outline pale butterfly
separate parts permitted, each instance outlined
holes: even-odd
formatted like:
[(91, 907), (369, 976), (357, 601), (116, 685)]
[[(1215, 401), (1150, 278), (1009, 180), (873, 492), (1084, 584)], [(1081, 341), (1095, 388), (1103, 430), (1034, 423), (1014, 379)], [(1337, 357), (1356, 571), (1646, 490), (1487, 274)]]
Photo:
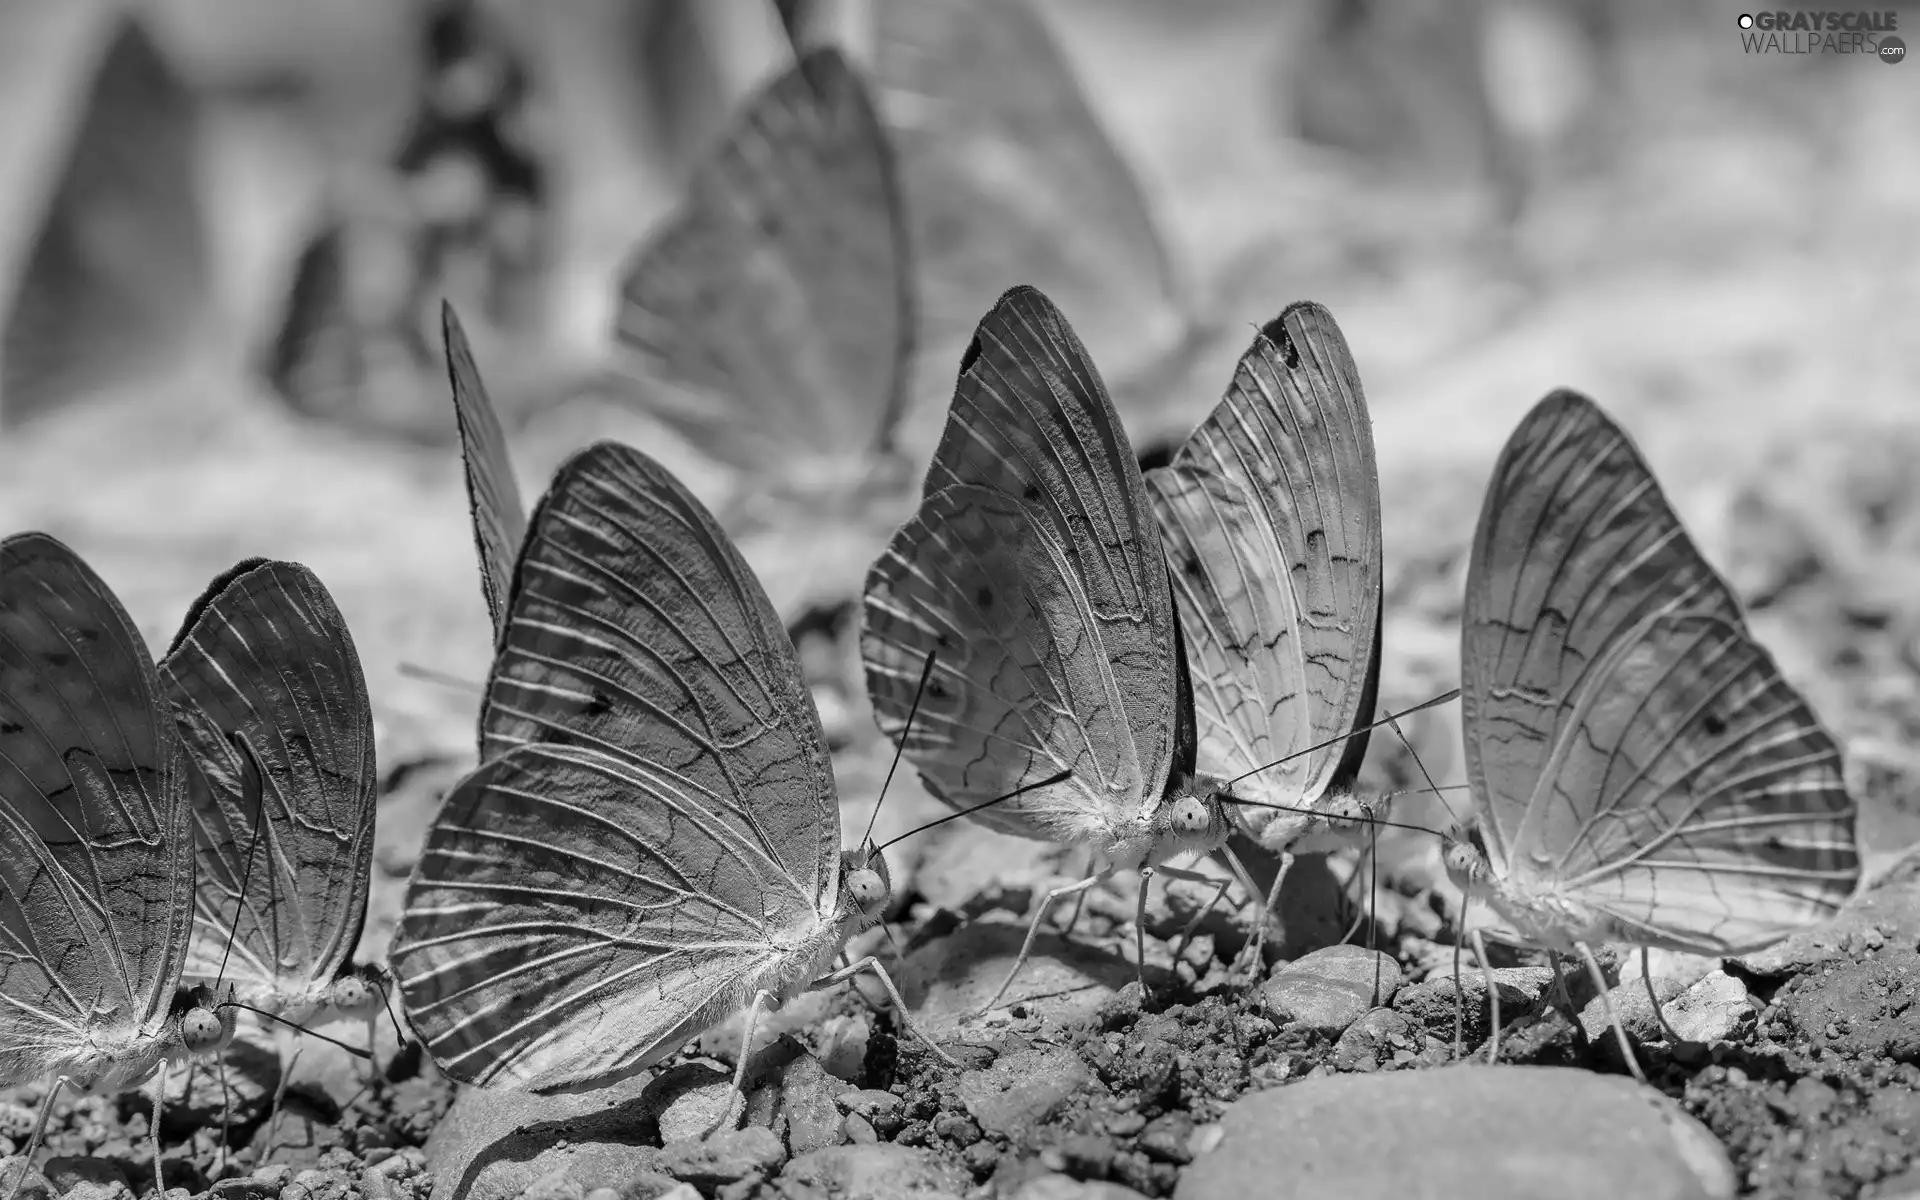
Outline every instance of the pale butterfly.
[[(1448, 847), (1448, 868), (1474, 898), (1483, 899), (1512, 929), (1488, 929), (1498, 939), (1581, 956), (1606, 996), (1590, 946), (1607, 941), (1718, 956), (1757, 949), (1836, 914), (1860, 880), (1853, 816), (1837, 744), (1748, 630), (1731, 589), (1692, 544), (1633, 443), (1596, 405), (1564, 390), (1538, 404), (1510, 437), (1493, 471), (1469, 559), (1462, 637), (1462, 702), (1466, 758), (1485, 855), (1464, 841)], [(1615, 1019), (1627, 1064), (1640, 1070)]]
[(893, 438), (905, 402), (915, 320), (904, 221), (890, 150), (863, 83), (838, 50), (809, 52), (748, 102), (735, 127), (693, 176), (684, 204), (636, 253), (624, 272), (615, 341), (636, 361), (645, 382), (633, 392), (646, 409), (714, 459), (735, 468), (743, 489), (726, 520), (738, 532), (765, 527), (780, 534), (769, 549), (786, 549), (801, 527), (808, 552), (780, 573), (807, 576), (799, 590), (833, 591), (870, 559), (912, 499), (907, 475)]
[[(1033, 920), (1019, 959), (988, 1007), (1002, 995), (1026, 957), (1048, 906), (1125, 868), (1206, 879), (1162, 864), (1180, 852), (1207, 853), (1223, 843), (1229, 828), (1217, 794), (1194, 776), (1193, 708), (1163, 553), (1137, 462), (1093, 364), (1061, 313), (1036, 289), (1010, 289), (981, 322), (962, 362), (945, 433), (929, 470), (919, 512), (900, 529), (867, 577), (861, 648), (875, 717), (938, 798), (1007, 833), (1094, 849), (1108, 865), (1085, 881), (1049, 892)], [(997, 804), (991, 801), (1064, 769), (1072, 777)], [(910, 730), (918, 679), (929, 653), (936, 661)]]
[(840, 852), (839, 807), (823, 733), (793, 650), (764, 592), (715, 520), (666, 469), (635, 449), (601, 442), (570, 458), (535, 511), (515, 572), (506, 625), (482, 714), (482, 765), (449, 793), (413, 874), (392, 958), (407, 1014), (437, 1063), (458, 1081), (547, 1092), (591, 1090), (647, 1068), (746, 1005), (751, 1029), (762, 1007), (868, 969), (880, 977), (905, 1021), (905, 1005), (873, 957), (819, 978), (853, 933), (879, 921), (891, 893), (885, 860), (868, 849)]
[(112, 1095), (153, 1080), (153, 1168), (159, 1185), (158, 1115), (164, 1064), (222, 1048), (232, 1033), (233, 1009), (215, 1009), (206, 990), (180, 986), (193, 917), (196, 878), (190, 795), (194, 769), (169, 713), (155, 667), (136, 626), (106, 584), (69, 548), (45, 534), (27, 533), (0, 541), (0, 927), (8, 946), (0, 970), (0, 1088), (53, 1078), (25, 1152), (29, 1161), (61, 1089)]
[(1041, 13), (1027, 0), (889, 0), (871, 5), (876, 99), (898, 153), (911, 230), (915, 272), (923, 300), (923, 361), (945, 370), (970, 337), (974, 321), (1013, 279), (1031, 282), (1072, 314), (1128, 418), (1155, 422), (1165, 410), (1166, 386), (1199, 339), (1183, 280), (1176, 271), (1138, 180), (1097, 118)]
[[(0, 400), (10, 424), (109, 387), (151, 379), (182, 364), (203, 341), (213, 297), (212, 264), (199, 176), (200, 101), (139, 18), (123, 7), (10, 5), (0, 8), (0, 41), (10, 57), (0, 76), (0, 103), (8, 114), (4, 175), (10, 179), (8, 209), (0, 228), (0, 268), (8, 295), (0, 298)], [(24, 144), (55, 153), (24, 156), (10, 151)]]
[(1364, 756), (1379, 678), (1382, 575), (1380, 498), (1371, 426), (1358, 374), (1340, 330), (1322, 306), (1300, 302), (1264, 326), (1240, 361), (1223, 400), (1167, 466), (1145, 474), (1167, 557), (1193, 679), (1198, 773), (1229, 782), (1236, 824), (1282, 860), (1266, 903), (1271, 915), (1297, 843), (1340, 826), (1338, 818), (1370, 815), (1371, 806), (1353, 795), (1353, 779)]
[[(194, 605), (158, 668), (183, 740), (205, 783), (193, 796), (199, 879), (185, 978), (230, 987), (222, 995), (290, 1025), (340, 1016), (366, 1019), (371, 1051), (374, 1025), (387, 989), (386, 972), (375, 964), (350, 964), (366, 920), (378, 790), (372, 712), (359, 659), (344, 619), (320, 579), (300, 564), (250, 558), (217, 577)], [(282, 1094), (298, 1056), (297, 1044), (279, 1079)], [(244, 736), (253, 761), (234, 742)]]

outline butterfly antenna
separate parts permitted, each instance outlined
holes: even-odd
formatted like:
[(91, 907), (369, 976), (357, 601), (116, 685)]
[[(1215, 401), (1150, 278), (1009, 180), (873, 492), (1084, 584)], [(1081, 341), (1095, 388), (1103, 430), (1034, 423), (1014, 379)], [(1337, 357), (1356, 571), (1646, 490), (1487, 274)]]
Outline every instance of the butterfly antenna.
[[(1329, 814), (1309, 807), (1249, 800), (1222, 793), (1220, 797), (1222, 803), (1245, 807), (1323, 817)], [(1351, 816), (1338, 815), (1337, 820), (1362, 822), (1372, 826), (1403, 829), (1439, 837), (1445, 837), (1444, 832), (1419, 825), (1395, 821), (1364, 813), (1358, 813)], [(1416, 793), (1391, 793), (1388, 795), (1411, 794)]]
[(221, 1007), (237, 1008), (251, 1013), (291, 1029), (334, 1045), (359, 1058), (369, 1059), (373, 1056), (369, 1050), (353, 1046), (339, 1039), (320, 1033), (265, 1009), (234, 1000), (222, 1002)]
[(403, 677), (441, 685), (456, 690), (464, 691), (479, 695), (485, 692), (484, 685), (454, 674), (402, 660), (397, 667), (398, 673)]
[(1460, 696), (1460, 690), (1456, 688), (1404, 710), (1319, 743), (1287, 755), (1225, 781), (1224, 786), (1229, 788), (1240, 781), (1293, 760), (1345, 742), (1352, 737), (1364, 732), (1368, 732), (1392, 721), (1397, 717), (1405, 717), (1456, 699)]
[(390, 1019), (396, 1035), (397, 1050), (406, 1046), (408, 1040), (399, 1023), (391, 1002), (391, 995), (387, 987), (380, 983), (374, 983), (375, 987), (382, 997), (382, 1005)]
[(229, 739), (240, 759), (243, 807), (250, 798), (253, 803), (255, 827), (250, 841), (239, 892), (236, 898), (236, 912), (230, 927), (220, 966), (214, 984), (216, 994), (224, 975), (236, 937), (241, 913), (247, 896), (259, 842), (265, 827), (264, 812), (264, 776), (257, 757), (244, 731), (235, 731), (229, 734)]
[(912, 727), (918, 708), (927, 688), (936, 658), (936, 652), (930, 650), (926, 657), (906, 720), (895, 743), (895, 752), (869, 819), (868, 825), (859, 844), (863, 846), (869, 844), (880, 809), (902, 757), (905, 743)]
[(1006, 794), (952, 813), (906, 832), (876, 848), (874, 852), (878, 853), (906, 838), (1015, 798), (1027, 792), (1051, 786), (1071, 778), (1072, 770), (1066, 769), (1035, 783), (1024, 785)]
[(1394, 715), (1387, 715), (1386, 720), (1387, 724), (1411, 756), (1428, 787), (1439, 799), (1456, 828), (1462, 827), (1462, 819), (1446, 800), (1443, 792), (1435, 783), (1409, 738), (1404, 733)]

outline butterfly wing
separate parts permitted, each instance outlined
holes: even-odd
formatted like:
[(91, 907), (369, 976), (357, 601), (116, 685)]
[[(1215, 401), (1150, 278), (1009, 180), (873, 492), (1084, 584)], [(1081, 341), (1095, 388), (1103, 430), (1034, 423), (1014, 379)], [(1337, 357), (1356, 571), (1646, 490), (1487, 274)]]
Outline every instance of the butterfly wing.
[(1844, 786), (1840, 750), (1801, 696), (1783, 679), (1769, 655), (1737, 625), (1720, 616), (1673, 612), (1651, 615), (1612, 646), (1578, 684), (1514, 846), (1517, 881), (1558, 889), (1611, 918), (1619, 939), (1696, 953), (1734, 954), (1759, 948), (1837, 913), (1860, 879), (1852, 802)]
[(410, 1017), (443, 1066), (461, 1079), (552, 1091), (594, 1087), (647, 1066), (725, 1008), (744, 1001), (755, 972), (798, 969), (785, 954), (815, 936), (838, 898), (839, 813), (824, 736), (792, 648), (766, 596), (716, 522), (664, 468), (632, 448), (601, 442), (569, 459), (535, 512), (516, 572), (509, 619), (483, 707), (484, 766), (446, 802), (413, 878), (393, 960)]
[(468, 340), (451, 303), (443, 303), (442, 314), (446, 362), (459, 432), (483, 590), (497, 637), (506, 622), (506, 606), (515, 558), (526, 531), (526, 514), (515, 479), (503, 429), (482, 380)]
[(898, 151), (926, 317), (925, 360), (943, 366), (965, 341), (976, 315), (1012, 280), (1030, 281), (1049, 293), (1078, 321), (1102, 360), (1124, 380), (1185, 341), (1190, 332), (1180, 286), (1137, 180), (1096, 118), (1044, 21), (1026, 0), (891, 0), (873, 6), (875, 94)]
[[(1310, 806), (1337, 780), (1351, 777), (1364, 753), (1366, 734), (1261, 771), (1285, 756), (1344, 735), (1368, 717), (1378, 672), (1382, 565), (1380, 501), (1371, 426), (1359, 378), (1342, 334), (1323, 307), (1296, 303), (1263, 328), (1240, 362), (1225, 398), (1167, 467), (1147, 473), (1193, 671), (1200, 774), (1228, 780), (1259, 770), (1234, 786), (1237, 795), (1266, 804)], [(1269, 810), (1234, 809), (1237, 818), (1255, 834), (1287, 815)]]
[[(200, 882), (187, 975), (200, 980), (230, 979), (242, 990), (296, 1004), (330, 984), (355, 949), (365, 920), (378, 788), (371, 707), (360, 663), (346, 623), (320, 579), (298, 564), (250, 559), (215, 580), (193, 607), (159, 669), (184, 742), (207, 784), (193, 795)], [(263, 769), (260, 812), (244, 798), (241, 757), (228, 738), (231, 733), (245, 733)]]
[(188, 761), (164, 704), (152, 661), (134, 623), (102, 580), (66, 546), (43, 534), (23, 534), (0, 541), (0, 881), (0, 934), (7, 942), (0, 973), (0, 1078), (19, 1083), (100, 1043), (160, 1034), (179, 979), (191, 927), (195, 874), (187, 795)]
[(1714, 614), (1744, 629), (1738, 602), (1694, 546), (1633, 443), (1595, 404), (1574, 392), (1559, 391), (1538, 403), (1511, 435), (1498, 460), (1483, 505), (1470, 556), (1462, 635), (1462, 714), (1469, 779), (1481, 808), (1480, 826), (1495, 873), (1506, 874), (1513, 841), (1581, 672), (1593, 666), (1616, 640), (1655, 612)]
[[(1168, 584), (1135, 458), (1092, 363), (1057, 308), (1033, 288), (1010, 290), (981, 323), (965, 357), (947, 425), (927, 478), (921, 512), (899, 532), (868, 578), (862, 651), (875, 717), (891, 738), (902, 736), (926, 655), (936, 653), (931, 689), (946, 729), (910, 743), (910, 756), (935, 790), (956, 807), (980, 803), (1076, 762), (1074, 779), (989, 810), (1001, 826), (1061, 840), (1062, 821), (1096, 824), (1157, 800), (1172, 772), (1191, 770), (1190, 749), (1181, 740), (1180, 666)], [(1023, 594), (1024, 601), (982, 605), (979, 598)], [(1012, 712), (1035, 705), (1050, 706), (1045, 714)], [(1052, 812), (1038, 824), (1024, 814)]]
[(837, 50), (810, 52), (749, 104), (744, 119), (693, 177), (685, 206), (637, 254), (625, 275), (616, 336), (648, 362), (650, 376), (686, 390), (677, 401), (657, 396), (649, 404), (695, 444), (723, 461), (785, 479), (810, 474), (844, 478), (865, 469), (867, 457), (886, 449), (903, 400), (913, 324), (904, 223), (889, 150), (863, 84)]
[[(1146, 680), (1147, 667), (1169, 663), (1103, 623), (1052, 528), (1013, 498), (981, 487), (953, 486), (928, 497), (873, 567), (866, 586), (862, 654), (881, 727), (902, 745), (931, 792), (958, 809), (981, 804), (1066, 769), (1072, 778), (983, 809), (976, 817), (1007, 832), (1071, 843), (1086, 840), (1108, 812), (1133, 812), (1165, 782), (1166, 744), (1158, 761), (1143, 757), (1127, 714), (1130, 686), (1174, 686), (1174, 679)], [(908, 730), (906, 721), (928, 651), (937, 654), (933, 673)]]
[[(1539, 403), (1512, 435), (1495, 468), (1472, 548), (1463, 621), (1462, 705), (1469, 776), (1482, 807), (1481, 829), (1496, 873), (1526, 887), (1618, 892), (1626, 909), (1641, 902), (1638, 938), (1707, 951), (1823, 905), (1851, 860), (1851, 817), (1831, 740), (1746, 631), (1737, 599), (1688, 538), (1641, 456), (1620, 429), (1590, 400), (1560, 391)], [(1710, 896), (1751, 907), (1746, 917), (1730, 918)], [(1767, 864), (1766, 871), (1729, 871), (1729, 863)], [(1725, 711), (1735, 702), (1755, 705), (1745, 715)], [(1662, 903), (1652, 904), (1656, 871)]]

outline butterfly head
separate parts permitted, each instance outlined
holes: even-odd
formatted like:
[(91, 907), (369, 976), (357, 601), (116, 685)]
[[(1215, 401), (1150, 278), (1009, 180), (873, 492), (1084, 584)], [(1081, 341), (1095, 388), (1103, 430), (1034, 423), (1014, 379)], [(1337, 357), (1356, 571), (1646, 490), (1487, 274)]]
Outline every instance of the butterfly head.
[[(239, 1009), (230, 1003), (217, 1003), (213, 988), (203, 984), (180, 990), (176, 995), (172, 1010), (178, 1018), (182, 1045), (190, 1055), (203, 1056), (218, 1052), (230, 1042), (236, 1030)], [(226, 999), (231, 1001), (233, 993), (232, 986), (228, 985)]]
[(841, 914), (854, 918), (856, 929), (866, 929), (879, 922), (892, 898), (891, 880), (885, 857), (870, 845), (842, 853)]

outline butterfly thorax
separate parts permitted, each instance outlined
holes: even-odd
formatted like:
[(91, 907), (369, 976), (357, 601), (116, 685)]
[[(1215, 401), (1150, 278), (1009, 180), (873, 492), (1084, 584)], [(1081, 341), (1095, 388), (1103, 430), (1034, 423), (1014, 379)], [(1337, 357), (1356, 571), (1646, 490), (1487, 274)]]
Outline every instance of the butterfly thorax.
[(1530, 887), (1494, 871), (1482, 850), (1468, 842), (1449, 839), (1443, 844), (1443, 858), (1450, 878), (1469, 900), (1479, 900), (1490, 906), (1510, 928), (1497, 933), (1500, 941), (1516, 941), (1530, 947), (1570, 954), (1576, 953), (1576, 943), (1621, 940), (1621, 932), (1608, 917), (1564, 894)]

